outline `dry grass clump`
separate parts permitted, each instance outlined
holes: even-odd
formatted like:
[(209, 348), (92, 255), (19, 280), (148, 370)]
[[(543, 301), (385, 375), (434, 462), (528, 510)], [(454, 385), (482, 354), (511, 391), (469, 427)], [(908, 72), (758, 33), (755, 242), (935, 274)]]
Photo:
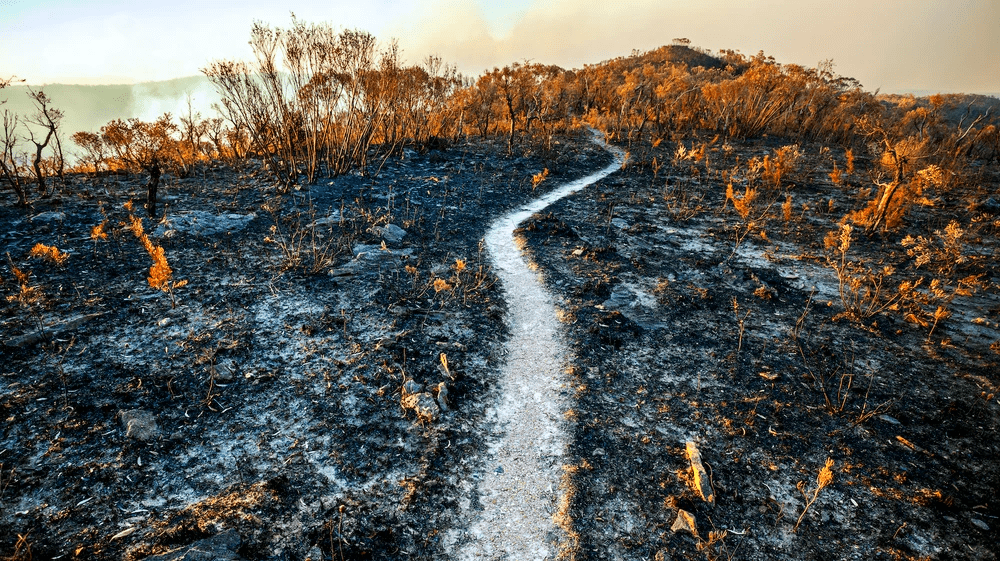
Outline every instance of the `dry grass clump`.
[(131, 201), (124, 206), (129, 211), (127, 227), (140, 242), (153, 262), (148, 274), (147, 281), (152, 288), (166, 292), (170, 295), (172, 308), (175, 304), (174, 290), (187, 284), (186, 280), (172, 281), (173, 272), (166, 259), (164, 248), (153, 243), (145, 232), (141, 218), (136, 217), (131, 213), (132, 209)]
[(832, 468), (834, 464), (833, 458), (828, 458), (817, 476), (817, 485), (810, 494), (805, 491), (805, 482), (798, 482), (797, 487), (804, 497), (806, 502), (802, 512), (798, 518), (794, 526), (792, 531), (796, 532), (809, 508), (815, 503), (821, 490), (833, 482), (833, 475)]
[(153, 264), (150, 268), (147, 280), (150, 286), (156, 289), (163, 289), (169, 282), (172, 276), (172, 270), (167, 262), (163, 248), (152, 243), (145, 231), (141, 219), (130, 214), (129, 219), (128, 228), (141, 243), (153, 262)]
[(48, 246), (38, 242), (31, 250), (29, 254), (32, 257), (41, 258), (52, 263), (59, 265), (64, 265), (69, 256), (66, 252), (61, 252), (56, 246)]
[(890, 290), (888, 282), (896, 270), (889, 265), (877, 270), (870, 268), (862, 262), (848, 259), (848, 254), (851, 247), (853, 227), (848, 224), (841, 224), (839, 231), (830, 231), (824, 240), (825, 247), (833, 252), (827, 255), (827, 264), (837, 273), (839, 296), (845, 310), (836, 317), (847, 317), (855, 321), (862, 322), (891, 307), (899, 301), (901, 295)]

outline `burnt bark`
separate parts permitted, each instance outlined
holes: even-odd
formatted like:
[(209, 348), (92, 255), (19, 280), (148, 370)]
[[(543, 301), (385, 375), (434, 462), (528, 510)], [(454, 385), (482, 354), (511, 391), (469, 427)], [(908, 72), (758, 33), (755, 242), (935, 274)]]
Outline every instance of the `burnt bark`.
[(147, 198), (146, 207), (149, 218), (156, 218), (156, 201), (158, 186), (162, 171), (158, 161), (154, 161), (147, 169), (150, 177), (147, 187)]

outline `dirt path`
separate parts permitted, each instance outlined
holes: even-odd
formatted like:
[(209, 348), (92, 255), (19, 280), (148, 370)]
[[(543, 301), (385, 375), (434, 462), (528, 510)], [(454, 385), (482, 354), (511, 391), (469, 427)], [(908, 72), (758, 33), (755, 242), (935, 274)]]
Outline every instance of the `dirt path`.
[(503, 396), (496, 412), (497, 425), (503, 433), (495, 435), (487, 470), (478, 484), (479, 504), (472, 509), (481, 509), (469, 530), (467, 540), (460, 557), (464, 559), (544, 559), (553, 557), (560, 537), (553, 519), (556, 508), (564, 454), (567, 440), (563, 425), (563, 413), (568, 409), (563, 371), (569, 357), (551, 296), (532, 267), (525, 260), (512, 234), (519, 224), (552, 203), (605, 177), (620, 168), (622, 155), (616, 151), (614, 161), (604, 169), (562, 187), (495, 221), (485, 237), (487, 248), (503, 285), (504, 295), (509, 307), (510, 342), (502, 376)]

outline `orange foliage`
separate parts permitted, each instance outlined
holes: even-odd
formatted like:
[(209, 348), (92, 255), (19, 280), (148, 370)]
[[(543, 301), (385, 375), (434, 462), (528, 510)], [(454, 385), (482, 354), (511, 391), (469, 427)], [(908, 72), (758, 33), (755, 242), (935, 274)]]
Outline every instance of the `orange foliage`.
[(165, 257), (164, 249), (160, 246), (153, 244), (144, 230), (142, 220), (130, 214), (128, 227), (142, 244), (146, 251), (153, 260), (153, 264), (149, 271), (148, 283), (153, 288), (166, 291), (170, 289), (170, 280), (172, 276), (172, 271)]
[(39, 243), (37, 243), (31, 250), (29, 256), (41, 258), (62, 266), (68, 258), (68, 254), (62, 252), (57, 248), (53, 246), (49, 246)]

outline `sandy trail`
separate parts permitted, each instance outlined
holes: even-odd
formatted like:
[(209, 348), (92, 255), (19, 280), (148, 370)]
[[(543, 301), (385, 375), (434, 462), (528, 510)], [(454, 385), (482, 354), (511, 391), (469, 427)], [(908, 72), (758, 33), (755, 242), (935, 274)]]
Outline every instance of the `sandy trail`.
[(539, 277), (528, 265), (513, 237), (513, 231), (520, 223), (559, 199), (598, 181), (620, 168), (623, 155), (615, 149), (615, 160), (603, 170), (567, 184), (499, 219), (491, 226), (485, 238), (488, 252), (498, 273), (509, 308), (508, 321), (511, 335), (502, 374), (502, 397), (497, 409), (497, 419), (501, 432), (491, 447), (487, 468), (477, 485), (479, 504), (472, 507), (472, 520), (459, 557), (467, 560), (490, 559), (520, 560), (553, 558), (563, 536), (551, 518), (557, 506), (563, 459), (567, 442), (563, 413), (569, 408), (564, 370), (570, 358), (551, 296)]

